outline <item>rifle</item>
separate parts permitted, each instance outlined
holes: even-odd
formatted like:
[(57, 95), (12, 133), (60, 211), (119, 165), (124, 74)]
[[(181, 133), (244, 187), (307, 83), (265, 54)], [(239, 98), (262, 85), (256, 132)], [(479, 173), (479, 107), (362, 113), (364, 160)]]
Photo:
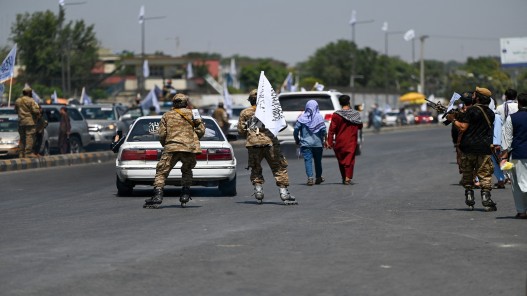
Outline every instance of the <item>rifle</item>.
[[(444, 118), (449, 114), (460, 112), (455, 109), (451, 109), (451, 110), (447, 112), (448, 108), (446, 106), (442, 105), (440, 101), (439, 101), (435, 103), (425, 98), (426, 102), (427, 100), (427, 105), (435, 110), (439, 113), (444, 113), (442, 117), (443, 118)], [(442, 123), (446, 126), (448, 126), (451, 122), (452, 121), (446, 120)]]

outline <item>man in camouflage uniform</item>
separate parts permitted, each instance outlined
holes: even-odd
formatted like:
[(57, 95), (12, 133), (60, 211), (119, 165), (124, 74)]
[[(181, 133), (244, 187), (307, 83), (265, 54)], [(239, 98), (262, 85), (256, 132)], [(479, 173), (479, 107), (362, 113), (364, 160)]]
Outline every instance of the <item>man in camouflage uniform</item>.
[(183, 94), (176, 94), (173, 98), (173, 108), (162, 116), (159, 126), (159, 139), (161, 144), (164, 148), (162, 155), (156, 167), (156, 173), (154, 181), (154, 195), (152, 198), (145, 200), (144, 208), (156, 208), (162, 203), (165, 181), (173, 167), (180, 161), (182, 162), (181, 173), (182, 171), (182, 192), (180, 196), (181, 205), (183, 206), (191, 199), (190, 194), (190, 187), (192, 183), (192, 170), (196, 164), (196, 154), (201, 154), (201, 149), (199, 140), (203, 135), (205, 131), (205, 127), (201, 119), (197, 119), (193, 118), (192, 110), (187, 108), (188, 102), (188, 97)]
[(261, 161), (265, 158), (271, 169), (280, 193), (280, 197), (285, 204), (296, 204), (296, 199), (288, 191), (289, 182), (287, 170), (287, 161), (280, 150), (280, 145), (276, 136), (273, 135), (255, 116), (257, 96), (257, 90), (255, 89), (250, 92), (248, 99), (252, 107), (244, 109), (240, 114), (237, 128), (240, 135), (246, 137), (246, 147), (248, 150), (248, 166), (251, 170), (250, 179), (254, 187), (254, 195), (260, 205), (264, 197), (263, 188), (264, 178), (262, 174), (262, 170)]
[(224, 103), (220, 102), (217, 109), (213, 112), (212, 116), (216, 121), (225, 135), (227, 135), (229, 130), (230, 125), (229, 124), (227, 111), (224, 108)]
[(472, 210), (475, 203), (474, 198), (474, 171), (480, 181), (482, 204), (486, 211), (497, 211), (496, 204), (491, 198), (493, 166), (491, 158), (492, 153), (494, 113), (488, 106), (490, 102), (491, 93), (488, 89), (476, 87), (472, 97), (475, 101), (475, 104), (462, 113), (449, 114), (447, 117), (463, 134), (460, 142), (459, 147), (462, 152), (461, 158), (462, 182), (465, 189), (465, 202), (469, 207)]
[(37, 156), (33, 151), (36, 133), (36, 123), (40, 115), (40, 109), (38, 105), (32, 97), (32, 89), (29, 87), (25, 87), (22, 92), (23, 96), (19, 98), (15, 101), (15, 109), (18, 115), (19, 121), (19, 127), (18, 129), (20, 137), (19, 154), (19, 158), (36, 158)]

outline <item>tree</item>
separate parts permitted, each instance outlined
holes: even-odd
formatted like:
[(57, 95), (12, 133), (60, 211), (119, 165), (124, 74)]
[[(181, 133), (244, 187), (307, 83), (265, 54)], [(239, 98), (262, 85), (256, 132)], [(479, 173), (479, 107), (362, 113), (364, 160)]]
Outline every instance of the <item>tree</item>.
[(49, 11), (41, 12), (18, 14), (16, 20), (11, 29), (11, 40), (18, 44), (17, 54), (20, 61), (26, 67), (19, 80), (33, 84), (53, 85), (58, 86), (64, 78), (71, 77), (71, 88), (79, 89), (86, 84), (91, 75), (91, 70), (97, 60), (97, 54), (98, 42), (96, 38), (93, 25), (88, 26), (82, 21), (64, 23), (64, 10), (61, 6), (58, 16)]
[(242, 68), (240, 72), (239, 77), (240, 83), (245, 90), (250, 90), (256, 88), (258, 85), (259, 80), (261, 71), (264, 71), (266, 77), (269, 81), (275, 90), (275, 91), (279, 91), (280, 87), (287, 76), (288, 75), (288, 71), (286, 67), (282, 65), (278, 65), (269, 59), (266, 59), (255, 65), (248, 65)]

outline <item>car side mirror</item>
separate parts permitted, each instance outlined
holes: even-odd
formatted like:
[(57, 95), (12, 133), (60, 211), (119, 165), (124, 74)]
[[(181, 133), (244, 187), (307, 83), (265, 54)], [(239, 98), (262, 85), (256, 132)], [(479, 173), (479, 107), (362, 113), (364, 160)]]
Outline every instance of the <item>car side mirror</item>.
[(230, 141), (234, 141), (238, 140), (238, 136), (234, 134), (227, 134), (227, 140)]

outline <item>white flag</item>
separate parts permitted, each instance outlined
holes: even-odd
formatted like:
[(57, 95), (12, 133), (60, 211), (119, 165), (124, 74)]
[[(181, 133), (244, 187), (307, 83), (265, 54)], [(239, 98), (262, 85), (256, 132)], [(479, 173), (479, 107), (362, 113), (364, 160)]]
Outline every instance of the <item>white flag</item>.
[(188, 62), (187, 67), (187, 79), (190, 79), (194, 77), (193, 72), (193, 67), (191, 62)]
[(281, 87), (281, 92), (291, 92), (293, 87), (293, 74), (290, 72), (289, 72), (284, 81)]
[(409, 30), (405, 33), (403, 38), (404, 38), (405, 41), (409, 41), (415, 38), (415, 31), (412, 29)]
[(276, 94), (267, 78), (265, 76), (262, 70), (260, 77), (258, 88), (255, 116), (264, 124), (266, 128), (270, 131), (276, 136), (286, 125), (285, 117), (284, 117), (281, 106)]
[(14, 68), (16, 59), (16, 55), (17, 45), (15, 44), (0, 66), (0, 83), (2, 83), (10, 78), (14, 76)]
[(445, 112), (449, 112), (453, 107), (456, 100), (457, 101), (461, 96), (461, 95), (455, 92), (454, 92), (449, 103), (448, 108), (447, 106), (447, 111)]
[(139, 17), (138, 16), (139, 24), (143, 24), (144, 20), (145, 10), (145, 8), (143, 4), (140, 8)]
[(230, 69), (229, 73), (233, 79), (234, 79), (237, 74), (236, 66), (235, 61), (235, 59), (233, 58), (231, 58), (230, 65)]
[(489, 108), (494, 111), (495, 111), (496, 107), (495, 103), (493, 98), (490, 98)]
[(59, 5), (63, 7), (65, 4), (65, 0), (59, 0)]
[(92, 104), (91, 96), (90, 98), (85, 90), (85, 86), (84, 88), (83, 86), (80, 99), (80, 103), (81, 105), (85, 105)]
[(382, 31), (387, 32), (388, 30), (388, 23), (386, 22), (384, 22), (382, 28), (381, 27)]
[(356, 11), (354, 10), (353, 9), (349, 23), (350, 25), (354, 25), (357, 21), (356, 16)]
[(57, 104), (58, 102), (58, 97), (56, 91), (53, 91), (55, 92), (51, 95), (51, 99), (53, 104)]
[(150, 73), (149, 71), (149, 67), (148, 60), (145, 59), (143, 65), (143, 77), (145, 78), (149, 77)]
[(230, 119), (232, 116), (232, 98), (228, 90), (227, 84), (225, 80), (224, 79), (223, 86), (223, 95), (224, 107)]
[(323, 91), (325, 86), (323, 84), (319, 84), (317, 81), (314, 86), (314, 89), (318, 91)]
[(148, 114), (148, 112), (151, 106), (155, 106), (155, 111), (156, 113), (160, 113), (160, 106), (155, 92), (155, 88), (154, 87), (148, 94), (143, 101), (141, 101), (140, 105), (144, 112), (144, 113)]

